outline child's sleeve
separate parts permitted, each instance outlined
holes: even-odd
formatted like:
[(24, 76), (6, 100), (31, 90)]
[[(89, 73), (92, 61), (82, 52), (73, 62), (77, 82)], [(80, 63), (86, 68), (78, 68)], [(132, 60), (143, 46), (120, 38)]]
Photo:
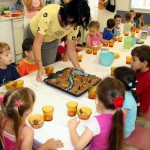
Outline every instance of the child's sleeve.
[(13, 67), (12, 69), (13, 75), (12, 73), (13, 77), (13, 80), (15, 80), (19, 78), (20, 78), (20, 76), (16, 68), (17, 67)]
[(18, 71), (20, 75), (20, 77), (22, 77), (26, 75), (25, 67), (20, 63), (18, 67)]
[(58, 54), (65, 54), (66, 51), (65, 47), (64, 47), (60, 45), (59, 44), (57, 51)]

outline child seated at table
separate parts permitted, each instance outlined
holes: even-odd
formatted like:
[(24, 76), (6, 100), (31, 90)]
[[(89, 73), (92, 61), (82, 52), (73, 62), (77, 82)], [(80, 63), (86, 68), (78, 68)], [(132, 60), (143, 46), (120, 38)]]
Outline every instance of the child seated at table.
[[(25, 121), (30, 113), (32, 111), (35, 100), (35, 95), (33, 91), (29, 88), (18, 88), (20, 89), (15, 89), (7, 91), (3, 98), (3, 100), (1, 104), (1, 109), (2, 111), (0, 115), (1, 115), (0, 130), (1, 128), (1, 138), (4, 150), (18, 150), (25, 149), (32, 150), (34, 135), (33, 129), (29, 127), (25, 123)], [(62, 142), (58, 140), (50, 139), (37, 150), (42, 150), (55, 149), (63, 146)]]
[(28, 38), (24, 40), (22, 44), (23, 54), (24, 52), (25, 57), (20, 63), (18, 66), (18, 70), (21, 77), (29, 74), (30, 73), (31, 73), (37, 70), (37, 64), (36, 64), (32, 49), (33, 44), (34, 40), (35, 39), (29, 38)]
[(86, 47), (91, 49), (95, 49), (99, 50), (101, 47), (101, 45), (100, 45), (102, 41), (102, 37), (100, 33), (100, 26), (98, 21), (91, 21), (88, 26), (88, 30), (89, 32), (86, 36), (86, 40), (85, 38), (86, 42)]
[(115, 22), (115, 26), (113, 30), (112, 29), (114, 36), (115, 37), (116, 37), (120, 35), (121, 34), (121, 30), (120, 26), (121, 22), (121, 16), (118, 14), (117, 13), (114, 17)]
[(142, 13), (136, 13), (134, 20), (135, 25), (136, 23), (136, 28), (140, 28), (144, 26), (143, 16)]
[(136, 89), (137, 93), (140, 103), (140, 105), (142, 112), (147, 112), (149, 108), (150, 104), (150, 81), (149, 83), (150, 77), (150, 46), (146, 45), (141, 45), (143, 46), (135, 47), (131, 52), (132, 57), (131, 68), (136, 71), (136, 75), (138, 82), (137, 87)]
[(10, 52), (10, 47), (7, 43), (3, 42), (0, 42), (0, 86), (1, 86), (7, 82), (18, 79), (20, 76), (15, 66), (11, 64), (12, 60), (12, 56)]
[(130, 12), (126, 12), (125, 15), (125, 21), (123, 31), (124, 34), (130, 32), (131, 30), (135, 30), (135, 29), (132, 22), (132, 14)]
[(89, 149), (92, 150), (96, 149), (99, 150), (122, 150), (123, 146), (124, 130), (124, 114), (122, 109), (125, 94), (125, 90), (124, 86), (119, 80), (109, 77), (108, 77), (100, 81), (100, 82), (97, 88), (97, 95), (96, 104), (97, 112), (98, 114), (94, 116), (87, 122), (85, 131), (83, 132), (81, 136), (79, 136), (76, 130), (77, 127), (79, 123), (76, 118), (73, 119), (68, 122), (68, 125), (70, 133), (71, 140), (73, 144), (75, 149), (84, 149), (89, 143)]
[(106, 40), (112, 40), (112, 39), (114, 35), (112, 31), (114, 29), (115, 25), (115, 20), (113, 19), (108, 19), (107, 22), (107, 26), (105, 29), (104, 27), (103, 36), (102, 38)]
[(139, 103), (136, 91), (136, 86), (137, 84), (136, 79), (136, 75), (134, 70), (128, 67), (123, 66), (121, 67), (117, 67), (114, 71), (114, 77), (119, 80), (124, 84), (126, 92), (125, 93), (125, 99), (123, 104), (123, 108), (125, 113), (126, 118), (125, 123), (125, 133), (124, 137), (126, 138), (130, 136), (131, 134), (135, 129), (135, 124), (137, 113), (137, 106), (136, 102)]
[(62, 61), (67, 61), (69, 57), (68, 58), (68, 54), (66, 50), (67, 48), (67, 36), (64, 36), (61, 40), (61, 42), (58, 46), (57, 50), (56, 59), (55, 61), (59, 61), (64, 60)]

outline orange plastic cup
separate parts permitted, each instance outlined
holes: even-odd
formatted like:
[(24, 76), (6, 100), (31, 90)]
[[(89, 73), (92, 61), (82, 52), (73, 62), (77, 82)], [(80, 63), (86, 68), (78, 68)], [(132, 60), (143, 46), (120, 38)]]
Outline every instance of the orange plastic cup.
[(93, 49), (93, 55), (97, 55), (97, 51), (99, 51), (97, 49)]
[(93, 86), (89, 88), (88, 91), (88, 98), (91, 99), (95, 99), (96, 97), (96, 86)]
[(54, 68), (53, 66), (48, 66), (44, 69), (46, 70), (46, 74), (49, 76), (51, 74), (53, 74)]
[(69, 116), (75, 116), (77, 112), (77, 109), (78, 103), (74, 101), (71, 101), (66, 104), (67, 108), (68, 117)]
[(132, 57), (130, 56), (126, 56), (126, 64), (131, 64)]
[(112, 66), (111, 69), (111, 76), (114, 76), (114, 71), (116, 67), (114, 66)]
[(46, 105), (48, 106), (45, 106), (42, 108), (44, 116), (45, 121), (49, 121), (53, 120), (53, 115), (54, 107), (50, 105)]
[(139, 33), (140, 29), (138, 28), (136, 28), (136, 33)]
[(105, 42), (104, 44), (103, 42), (103, 46), (107, 47), (109, 43), (107, 42)]
[(78, 54), (77, 59), (78, 57), (78, 62), (82, 62), (82, 55), (80, 54)]
[(134, 37), (135, 36), (135, 32), (131, 32), (131, 36)]
[(114, 46), (114, 42), (109, 42), (109, 47), (113, 47)]
[(123, 34), (125, 35), (123, 36), (128, 36), (130, 34), (127, 32)]
[(121, 36), (118, 37), (118, 42), (122, 42), (123, 37)]

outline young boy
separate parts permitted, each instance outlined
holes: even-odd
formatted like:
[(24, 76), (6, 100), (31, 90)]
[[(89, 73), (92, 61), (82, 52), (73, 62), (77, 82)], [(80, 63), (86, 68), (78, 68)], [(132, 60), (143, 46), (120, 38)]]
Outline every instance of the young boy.
[(22, 60), (19, 65), (18, 68), (19, 73), (21, 77), (30, 74), (28, 73), (32, 73), (32, 72), (37, 70), (37, 67), (33, 53), (32, 48), (34, 40), (35, 39), (29, 38), (28, 38), (24, 40), (22, 44), (22, 47), (24, 55), (26, 56), (25, 59)]
[(1, 86), (5, 83), (10, 81), (15, 80), (20, 77), (20, 76), (15, 67), (15, 65), (14, 67), (11, 63), (12, 59), (12, 57), (10, 53), (10, 47), (7, 43), (3, 42), (0, 42), (0, 86)]
[(115, 26), (113, 30), (114, 36), (115, 37), (119, 36), (121, 33), (121, 28), (119, 27), (121, 22), (121, 16), (118, 14), (117, 13), (114, 17), (115, 22)]
[(143, 46), (136, 47), (133, 49), (131, 53), (132, 57), (131, 68), (136, 71), (136, 75), (138, 82), (136, 90), (137, 90), (138, 97), (140, 102), (140, 106), (143, 112), (144, 112), (148, 111), (150, 104), (150, 72), (150, 46), (145, 45), (141, 45)]
[(104, 30), (102, 39), (103, 38), (105, 40), (112, 40), (113, 36), (114, 36), (112, 31), (115, 26), (115, 20), (113, 19), (108, 19), (107, 22), (107, 26)]

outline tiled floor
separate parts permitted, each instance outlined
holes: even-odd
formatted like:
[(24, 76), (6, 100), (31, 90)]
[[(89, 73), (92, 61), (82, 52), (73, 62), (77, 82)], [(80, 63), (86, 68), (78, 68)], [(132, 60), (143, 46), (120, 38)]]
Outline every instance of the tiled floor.
[[(147, 120), (143, 118), (139, 117), (138, 117), (136, 121), (137, 124), (146, 128), (149, 128), (150, 130), (150, 120)], [(137, 148), (127, 145), (125, 145), (124, 148), (124, 150), (143, 150), (138, 148)]]

